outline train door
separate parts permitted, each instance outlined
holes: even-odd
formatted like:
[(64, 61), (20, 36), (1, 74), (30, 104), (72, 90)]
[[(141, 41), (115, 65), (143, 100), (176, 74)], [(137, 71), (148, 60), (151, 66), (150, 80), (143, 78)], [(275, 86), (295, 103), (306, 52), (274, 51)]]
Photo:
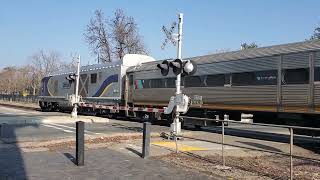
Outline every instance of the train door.
[(89, 76), (86, 74), (82, 74), (80, 75), (79, 90), (79, 94), (83, 97), (87, 97), (88, 91), (88, 83), (89, 79), (88, 81), (89, 77), (88, 79)]
[(128, 102), (131, 103), (133, 102), (133, 92), (134, 86), (133, 75), (131, 74), (129, 75), (129, 79), (128, 84), (129, 82), (128, 87)]

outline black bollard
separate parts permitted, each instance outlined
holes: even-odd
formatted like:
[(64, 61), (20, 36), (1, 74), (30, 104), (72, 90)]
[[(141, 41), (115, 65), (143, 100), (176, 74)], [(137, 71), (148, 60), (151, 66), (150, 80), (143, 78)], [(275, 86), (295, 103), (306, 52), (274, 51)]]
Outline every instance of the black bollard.
[(2, 123), (0, 126), (1, 128), (0, 133), (0, 137), (3, 138), (11, 138), (15, 137), (14, 132), (14, 130), (13, 125), (5, 124), (7, 123)]
[(149, 157), (150, 153), (150, 137), (151, 127), (151, 123), (149, 122), (144, 122), (143, 125), (143, 144), (142, 153), (142, 157), (146, 159), (147, 158)]
[(76, 124), (76, 162), (77, 166), (83, 166), (84, 164), (84, 125), (85, 125), (83, 121), (77, 121)]

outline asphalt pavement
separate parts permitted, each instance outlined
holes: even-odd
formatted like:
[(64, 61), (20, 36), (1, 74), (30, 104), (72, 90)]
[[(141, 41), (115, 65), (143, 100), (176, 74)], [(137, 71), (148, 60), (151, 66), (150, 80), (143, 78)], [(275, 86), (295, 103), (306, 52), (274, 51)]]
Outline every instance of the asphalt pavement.
[[(5, 124), (10, 124), (13, 129), (13, 133), (11, 133), (12, 138), (23, 141), (39, 141), (74, 137), (76, 132), (75, 121), (79, 120), (86, 121), (85, 128), (85, 135), (89, 137), (101, 135), (102, 136), (115, 133), (119, 133), (142, 132), (142, 123), (138, 122), (134, 122), (126, 120), (112, 120), (105, 118), (100, 117), (84, 116), (80, 115), (78, 119), (75, 119), (71, 121), (70, 114), (58, 112), (45, 112), (25, 110), (11, 108), (5, 107), (0, 106), (0, 124), (7, 123)], [(160, 132), (169, 131), (169, 127), (165, 126), (152, 126), (152, 132)]]
[[(0, 106), (0, 125), (8, 124), (6, 131), (11, 137), (11, 141), (1, 137), (0, 146), (0, 180), (5, 179), (196, 179), (219, 178), (218, 176), (212, 177), (203, 175), (185, 168), (183, 169), (150, 159), (144, 160), (140, 158), (141, 148), (141, 138), (110, 142), (108, 138), (121, 135), (126, 136), (133, 134), (141, 137), (142, 131), (142, 123), (134, 120), (126, 119), (109, 119), (101, 117), (85, 116), (80, 116), (76, 119), (71, 118), (69, 114), (57, 112), (44, 112), (18, 109)], [(226, 127), (225, 146), (225, 156), (245, 157), (265, 155), (265, 151), (273, 151), (279, 153), (288, 153), (288, 130), (284, 129), (246, 125), (231, 124)], [(152, 125), (151, 131), (159, 136), (151, 139), (151, 156), (170, 155), (177, 147), (180, 152), (191, 152), (200, 156), (214, 155), (221, 154), (221, 126), (199, 129), (189, 128), (183, 130), (185, 139), (179, 142), (178, 147), (174, 142), (159, 138), (160, 132), (169, 132), (170, 128), (163, 125)], [(86, 142), (86, 166), (78, 167), (74, 165), (74, 152), (75, 126), (77, 120), (85, 121), (85, 137), (90, 140), (99, 137), (97, 142)], [(306, 154), (313, 158), (318, 156), (303, 148), (294, 146), (294, 152), (298, 155)], [(282, 136), (286, 141), (277, 142), (277, 136)], [(67, 144), (64, 147), (61, 143)]]

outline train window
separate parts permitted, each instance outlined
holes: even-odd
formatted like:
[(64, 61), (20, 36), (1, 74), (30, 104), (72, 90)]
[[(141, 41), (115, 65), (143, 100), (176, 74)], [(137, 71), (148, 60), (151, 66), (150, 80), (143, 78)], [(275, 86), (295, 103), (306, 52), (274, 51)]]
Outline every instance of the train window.
[(175, 82), (176, 78), (167, 78), (166, 81), (166, 88), (175, 88)]
[(283, 75), (282, 84), (308, 84), (309, 82), (309, 69), (307, 68), (300, 68), (298, 69), (287, 69), (283, 70)]
[(184, 85), (187, 87), (202, 87), (203, 85), (202, 80), (200, 76), (188, 76), (184, 78)]
[(230, 74), (225, 74), (225, 81), (224, 86), (231, 86), (232, 84), (232, 75)]
[(315, 67), (315, 71), (314, 74), (315, 72), (314, 77), (314, 81), (320, 81), (320, 67)]
[(224, 86), (225, 82), (225, 75), (223, 74), (220, 74), (216, 75), (208, 75), (206, 79), (206, 85), (210, 87), (220, 86)]
[(255, 80), (254, 85), (276, 85), (277, 83), (277, 72), (278, 74), (277, 70), (269, 70), (267, 71), (262, 71), (254, 72), (255, 76)]
[(143, 80), (136, 80), (134, 81), (135, 87), (135, 89), (143, 89)]
[(241, 73), (236, 73), (232, 74), (232, 85), (238, 86), (255, 85), (276, 85), (277, 83), (277, 70), (268, 70), (266, 71), (247, 72)]
[(151, 79), (150, 82), (150, 88), (165, 88), (165, 79)]
[(95, 84), (97, 81), (97, 73), (93, 73), (95, 74), (91, 74), (90, 78), (91, 82), (90, 80), (91, 84)]
[(255, 81), (255, 76), (254, 72), (245, 72), (243, 73), (236, 73), (232, 74), (232, 85), (239, 86), (253, 85)]
[(146, 88), (150, 88), (150, 80), (148, 79), (144, 79), (146, 80), (141, 80), (143, 88), (145, 89)]

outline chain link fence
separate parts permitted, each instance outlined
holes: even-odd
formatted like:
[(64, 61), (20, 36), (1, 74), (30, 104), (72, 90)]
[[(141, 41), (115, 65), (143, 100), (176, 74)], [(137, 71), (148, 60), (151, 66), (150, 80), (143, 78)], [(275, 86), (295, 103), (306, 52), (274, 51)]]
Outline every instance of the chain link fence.
[(20, 95), (8, 94), (0, 94), (0, 101), (16, 102), (33, 103), (38, 103), (39, 97), (40, 96), (34, 95), (30, 95), (24, 96)]

